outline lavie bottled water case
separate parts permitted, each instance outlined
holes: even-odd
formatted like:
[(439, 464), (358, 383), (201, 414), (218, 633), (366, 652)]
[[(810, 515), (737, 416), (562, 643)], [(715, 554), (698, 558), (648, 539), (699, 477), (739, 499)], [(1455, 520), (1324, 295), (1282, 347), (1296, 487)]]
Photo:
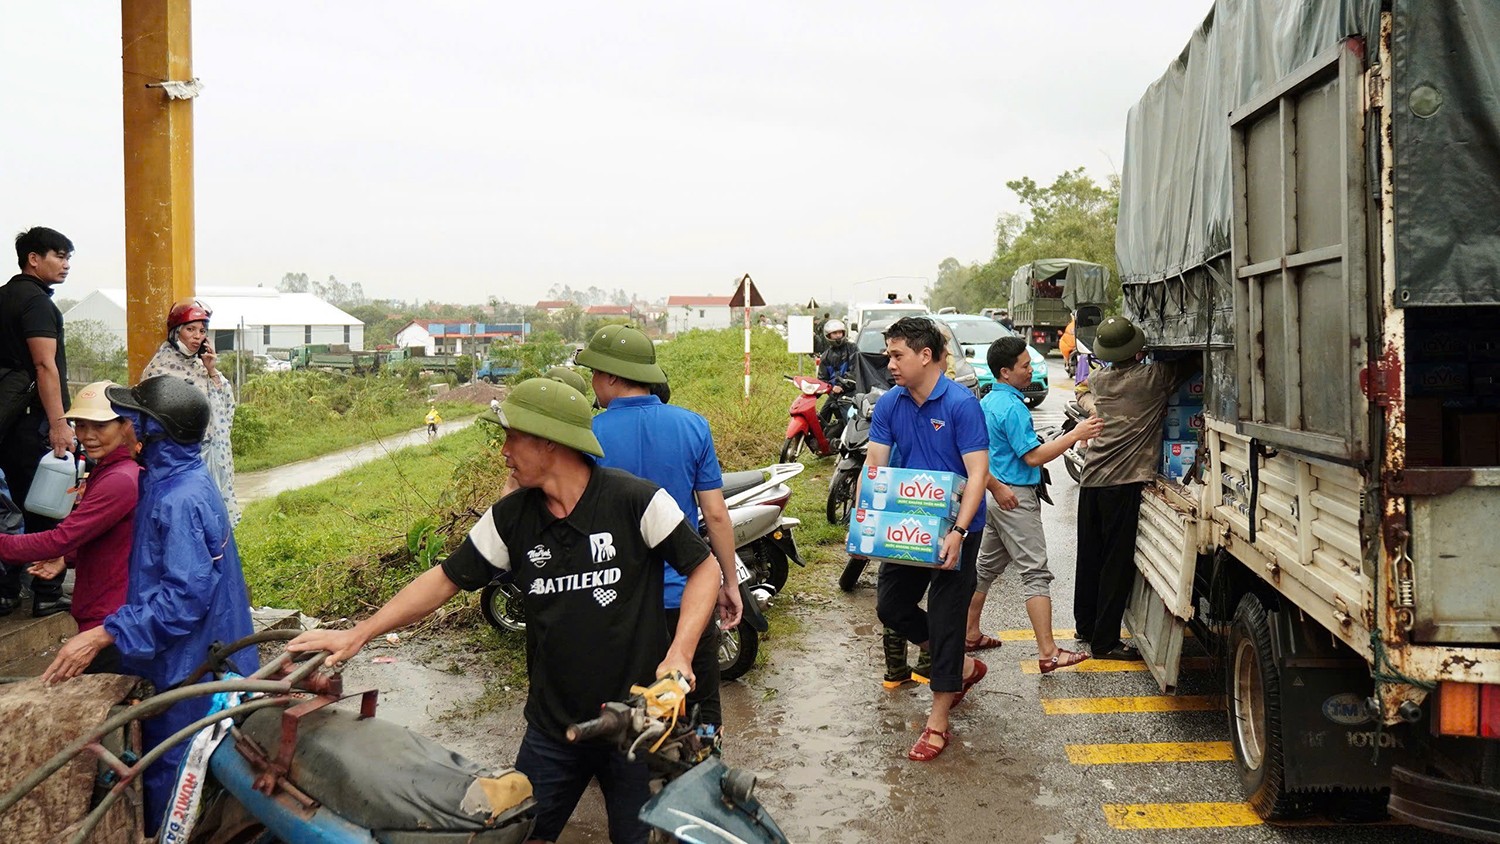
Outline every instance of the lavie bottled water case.
[(936, 566), (942, 564), (939, 555), (944, 537), (950, 532), (953, 523), (951, 519), (933, 516), (858, 508), (851, 515), (847, 547), (848, 553), (887, 561), (924, 566)]
[(956, 517), (964, 484), (963, 476), (946, 471), (884, 467), (865, 467), (861, 475), (855, 506), (858, 509), (939, 517), (951, 520)]

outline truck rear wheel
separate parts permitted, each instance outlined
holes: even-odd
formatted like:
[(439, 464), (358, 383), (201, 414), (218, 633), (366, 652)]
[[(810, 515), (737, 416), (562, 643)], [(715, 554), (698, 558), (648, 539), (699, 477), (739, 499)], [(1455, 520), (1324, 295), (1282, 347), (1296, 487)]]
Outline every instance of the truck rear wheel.
[(1227, 682), (1228, 710), (1232, 746), (1247, 800), (1262, 819), (1273, 820), (1294, 817), (1307, 812), (1307, 800), (1285, 788), (1281, 718), (1280, 670), (1273, 656), (1270, 625), (1265, 608), (1254, 594), (1247, 594), (1241, 600), (1236, 610), (1231, 630)]

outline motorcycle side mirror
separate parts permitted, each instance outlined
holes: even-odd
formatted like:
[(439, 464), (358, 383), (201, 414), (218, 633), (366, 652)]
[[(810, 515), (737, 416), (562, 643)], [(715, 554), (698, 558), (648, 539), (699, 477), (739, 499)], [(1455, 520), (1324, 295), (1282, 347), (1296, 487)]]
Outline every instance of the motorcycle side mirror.
[(1078, 308), (1075, 314), (1075, 329), (1082, 328), (1097, 327), (1102, 321), (1102, 310), (1099, 306), (1091, 305), (1083, 305)]

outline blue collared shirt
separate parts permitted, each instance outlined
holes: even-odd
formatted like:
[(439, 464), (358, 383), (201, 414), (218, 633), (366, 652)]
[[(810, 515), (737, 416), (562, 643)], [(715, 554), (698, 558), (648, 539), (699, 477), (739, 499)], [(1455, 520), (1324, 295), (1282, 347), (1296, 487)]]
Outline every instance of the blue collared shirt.
[(992, 476), (1009, 485), (1032, 486), (1041, 483), (1041, 467), (1028, 466), (1023, 459), (1023, 455), (1039, 446), (1030, 411), (1026, 406), (1021, 392), (1009, 383), (1000, 382), (980, 401), (989, 437), (989, 465)]
[[(723, 488), (722, 473), (707, 421), (700, 415), (679, 406), (663, 404), (655, 395), (616, 397), (604, 412), (594, 417), (592, 427), (605, 455), (598, 461), (601, 465), (620, 469), (657, 484), (668, 492), (683, 512), (689, 525), (696, 531), (699, 527), (699, 514), (695, 492)], [(686, 578), (670, 566), (665, 566), (665, 606), (669, 609), (679, 609)]]
[[(926, 401), (919, 407), (906, 389), (900, 385), (885, 393), (877, 402), (871, 423), (870, 441), (893, 447), (892, 466), (948, 471), (967, 478), (963, 455), (975, 452), (987, 452), (989, 440), (980, 404), (967, 389), (941, 375)], [(976, 532), (984, 526), (985, 509), (982, 505), (967, 528)]]

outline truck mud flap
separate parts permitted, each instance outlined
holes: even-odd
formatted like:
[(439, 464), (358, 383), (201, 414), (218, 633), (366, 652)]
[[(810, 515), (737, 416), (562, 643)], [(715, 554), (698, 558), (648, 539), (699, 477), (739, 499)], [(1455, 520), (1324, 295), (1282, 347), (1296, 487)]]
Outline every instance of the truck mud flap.
[(1132, 635), (1132, 642), (1140, 651), (1148, 668), (1165, 694), (1172, 694), (1176, 692), (1186, 626), (1186, 622), (1172, 614), (1140, 570), (1136, 570), (1125, 615), (1125, 622)]
[(1391, 793), (1388, 810), (1394, 818), (1431, 830), (1481, 841), (1500, 842), (1500, 790), (1477, 785), (1458, 783), (1424, 775), (1400, 766), (1392, 768)]

